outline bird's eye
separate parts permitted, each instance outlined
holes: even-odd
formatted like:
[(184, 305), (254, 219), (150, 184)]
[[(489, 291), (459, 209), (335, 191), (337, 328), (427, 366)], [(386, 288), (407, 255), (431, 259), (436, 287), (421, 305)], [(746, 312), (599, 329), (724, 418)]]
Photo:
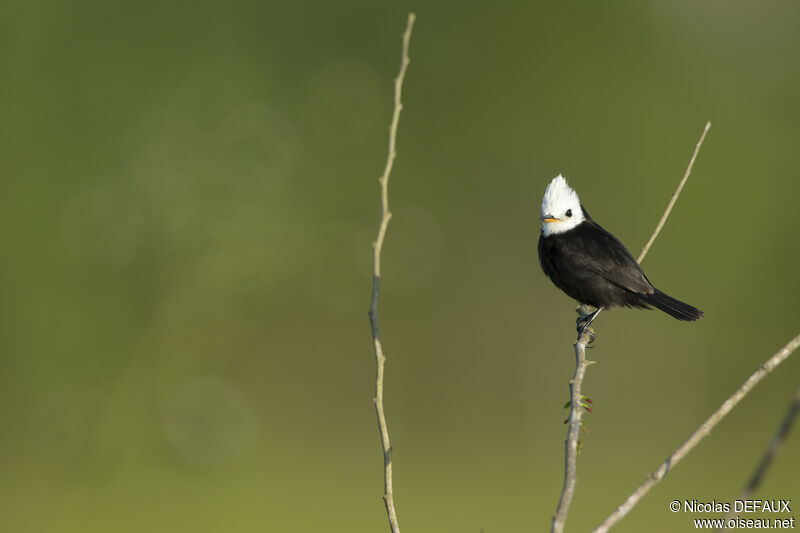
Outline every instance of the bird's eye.
[(571, 217), (572, 215), (572, 210), (570, 209), (568, 209), (565, 214), (566, 214), (567, 217)]

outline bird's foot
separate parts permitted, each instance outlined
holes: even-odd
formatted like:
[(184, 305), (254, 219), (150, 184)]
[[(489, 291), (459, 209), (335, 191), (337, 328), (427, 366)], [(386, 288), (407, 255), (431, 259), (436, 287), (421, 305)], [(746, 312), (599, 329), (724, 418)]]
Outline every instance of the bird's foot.
[(585, 332), (587, 336), (588, 334), (589, 339), (586, 344), (586, 348), (595, 348), (596, 334), (591, 325), (587, 324), (581, 328), (578, 328), (578, 340)]
[(589, 340), (587, 343), (587, 347), (593, 344), (596, 338), (596, 335), (591, 325), (590, 317), (587, 316), (582, 319), (578, 319), (576, 328), (578, 333), (578, 341), (585, 333), (589, 336)]
[(594, 330), (591, 328), (591, 324), (603, 308), (601, 307), (596, 310), (592, 313), (586, 316), (580, 317), (576, 320), (576, 327), (579, 339), (584, 333), (588, 334), (590, 338), (587, 344), (588, 345), (593, 343), (596, 337)]

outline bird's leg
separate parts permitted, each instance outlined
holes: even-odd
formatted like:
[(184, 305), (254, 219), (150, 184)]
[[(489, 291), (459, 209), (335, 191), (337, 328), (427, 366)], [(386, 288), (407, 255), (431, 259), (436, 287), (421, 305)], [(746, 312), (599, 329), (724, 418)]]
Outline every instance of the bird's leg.
[(579, 336), (590, 326), (593, 321), (597, 316), (604, 308), (600, 307), (589, 315), (583, 319), (578, 322), (577, 327), (578, 332)]

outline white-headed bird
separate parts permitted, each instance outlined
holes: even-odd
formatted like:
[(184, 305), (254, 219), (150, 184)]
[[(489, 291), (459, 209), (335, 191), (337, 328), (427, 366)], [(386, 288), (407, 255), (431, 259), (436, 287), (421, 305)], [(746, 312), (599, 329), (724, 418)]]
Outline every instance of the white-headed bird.
[(601, 310), (615, 307), (656, 308), (679, 320), (694, 321), (704, 316), (702, 311), (667, 295), (654, 287), (644, 273), (636, 260), (620, 241), (594, 221), (581, 204), (578, 195), (561, 175), (553, 179), (546, 189), (542, 203), (542, 230), (538, 245), (540, 264), (543, 271), (559, 289), (579, 302), (598, 309), (580, 324), (579, 330), (587, 327)]

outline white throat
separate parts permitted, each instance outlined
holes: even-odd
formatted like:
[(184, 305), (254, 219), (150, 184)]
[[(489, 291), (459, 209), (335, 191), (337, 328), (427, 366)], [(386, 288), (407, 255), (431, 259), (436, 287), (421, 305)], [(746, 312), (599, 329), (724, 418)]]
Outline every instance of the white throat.
[(545, 192), (542, 203), (542, 232), (545, 237), (566, 232), (576, 227), (585, 220), (578, 195), (575, 190), (570, 187), (564, 177), (559, 175), (550, 182)]

